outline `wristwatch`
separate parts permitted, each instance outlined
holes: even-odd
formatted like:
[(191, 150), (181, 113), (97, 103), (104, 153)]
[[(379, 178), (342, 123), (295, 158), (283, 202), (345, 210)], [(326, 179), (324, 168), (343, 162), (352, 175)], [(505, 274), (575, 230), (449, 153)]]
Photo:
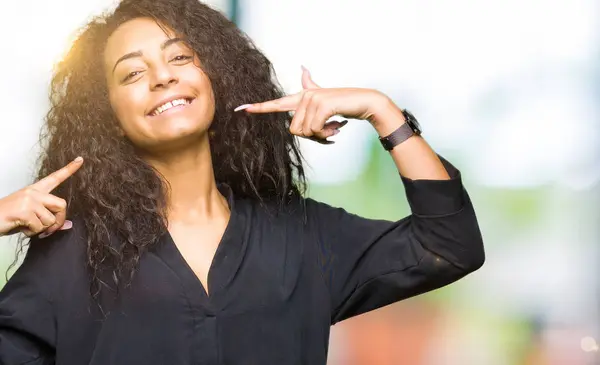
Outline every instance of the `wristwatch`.
[(396, 146), (402, 143), (414, 135), (418, 136), (421, 135), (421, 129), (419, 124), (416, 118), (407, 110), (403, 108), (402, 112), (406, 121), (403, 125), (387, 136), (378, 138), (385, 150), (390, 151)]

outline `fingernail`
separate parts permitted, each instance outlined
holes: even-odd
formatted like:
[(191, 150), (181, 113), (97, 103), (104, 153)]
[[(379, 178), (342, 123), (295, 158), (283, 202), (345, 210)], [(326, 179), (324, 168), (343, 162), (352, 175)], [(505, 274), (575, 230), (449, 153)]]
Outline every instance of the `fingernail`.
[(235, 111), (233, 112), (237, 112), (243, 110), (244, 110), (252, 106), (252, 104), (245, 104), (243, 105), (239, 106), (233, 110)]
[(78, 162), (82, 162), (83, 160), (84, 159), (80, 156), (79, 156), (73, 161)]
[(49, 236), (53, 233), (55, 232), (50, 233), (46, 232), (42, 232), (44, 233), (39, 234), (38, 238), (43, 239)]
[(68, 220), (65, 220), (64, 224), (58, 229), (63, 230), (67, 230), (72, 228), (73, 226), (73, 225), (72, 221)]
[(340, 134), (340, 130), (338, 129), (334, 129), (332, 132), (332, 136), (334, 136), (338, 134), (339, 132)]
[(348, 120), (343, 120), (345, 121), (340, 122), (340, 126), (337, 128), (342, 128), (344, 126), (348, 123)]

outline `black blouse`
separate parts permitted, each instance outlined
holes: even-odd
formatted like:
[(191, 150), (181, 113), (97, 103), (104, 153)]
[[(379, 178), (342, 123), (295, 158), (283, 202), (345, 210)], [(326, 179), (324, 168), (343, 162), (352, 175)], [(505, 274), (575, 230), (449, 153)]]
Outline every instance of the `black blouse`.
[(402, 179), (413, 214), (397, 222), (365, 219), (311, 199), (300, 200), (275, 215), (256, 202), (237, 198), (229, 194), (231, 217), (209, 271), (209, 295), (181, 255), (168, 234), (142, 257), (132, 283), (117, 296), (101, 295), (102, 313), (89, 294), (89, 278), (85, 263), (86, 241), (82, 223), (76, 221), (72, 230), (58, 232), (43, 241), (33, 240), (23, 263), (0, 292), (0, 364), (119, 365), (195, 365), (208, 364), (265, 365), (326, 364), (331, 324), (449, 284), (480, 267), (485, 260), (482, 239), (472, 205), (462, 185), (459, 172), (447, 162), (443, 161), (452, 179), (444, 181)]

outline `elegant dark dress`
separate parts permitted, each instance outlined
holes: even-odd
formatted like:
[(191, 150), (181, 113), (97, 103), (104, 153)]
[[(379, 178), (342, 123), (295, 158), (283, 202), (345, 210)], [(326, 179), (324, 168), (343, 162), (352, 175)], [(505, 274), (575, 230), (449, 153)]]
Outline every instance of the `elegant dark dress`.
[(73, 229), (59, 232), (44, 240), (33, 239), (24, 262), (0, 293), (0, 364), (119, 365), (202, 365), (206, 364), (249, 365), (322, 365), (326, 363), (331, 324), (449, 284), (479, 268), (484, 262), (483, 243), (473, 207), (463, 187), (459, 172), (444, 160), (452, 179), (444, 181), (402, 179), (412, 214), (397, 222), (366, 219), (313, 200), (299, 198), (276, 215), (256, 202), (237, 198), (225, 187), (221, 187), (229, 199), (231, 217), (210, 269), (208, 294), (181, 255), (168, 233), (140, 259), (139, 266), (131, 284), (116, 296), (106, 293), (98, 299), (105, 313), (90, 296), (89, 275), (85, 264), (86, 242), (82, 222), (75, 221)]

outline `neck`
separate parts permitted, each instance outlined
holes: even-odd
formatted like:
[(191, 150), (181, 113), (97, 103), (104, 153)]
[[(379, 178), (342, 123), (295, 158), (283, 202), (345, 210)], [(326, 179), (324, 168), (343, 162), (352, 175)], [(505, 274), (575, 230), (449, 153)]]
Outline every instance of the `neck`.
[(169, 193), (167, 198), (168, 210), (168, 219), (170, 224), (176, 221), (181, 223), (207, 221), (221, 217), (229, 212), (229, 208), (226, 199), (222, 196), (217, 188), (214, 173), (208, 138), (204, 138), (187, 148), (167, 152), (163, 151), (159, 155), (145, 156), (146, 160), (162, 175), (169, 185)]

